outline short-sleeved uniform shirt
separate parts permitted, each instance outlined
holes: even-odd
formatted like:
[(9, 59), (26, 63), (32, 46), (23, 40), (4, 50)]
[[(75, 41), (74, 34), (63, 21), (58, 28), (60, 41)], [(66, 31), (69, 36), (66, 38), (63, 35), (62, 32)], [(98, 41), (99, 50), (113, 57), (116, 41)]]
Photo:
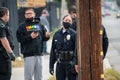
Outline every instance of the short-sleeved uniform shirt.
[[(0, 19), (0, 39), (4, 37), (6, 37), (8, 40), (12, 49), (14, 48), (13, 41), (12, 32), (5, 22), (4, 21)], [(0, 44), (0, 59), (4, 59), (4, 57), (3, 53), (6, 52), (3, 46), (2, 45), (1, 41)]]

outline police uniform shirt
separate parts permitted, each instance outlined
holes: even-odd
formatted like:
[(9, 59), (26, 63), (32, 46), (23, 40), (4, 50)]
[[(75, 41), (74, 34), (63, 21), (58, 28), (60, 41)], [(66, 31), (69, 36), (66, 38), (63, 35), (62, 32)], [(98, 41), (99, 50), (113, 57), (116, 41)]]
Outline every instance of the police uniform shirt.
[[(54, 39), (55, 45), (59, 45), (59, 46), (61, 51), (72, 51), (70, 50), (74, 51), (75, 47), (75, 34), (72, 34), (74, 33), (70, 30), (72, 29), (64, 30), (61, 29), (58, 33), (59, 34), (56, 34)], [(55, 47), (58, 48), (58, 46)], [(59, 44), (59, 43), (60, 43), (61, 44)]]
[[(4, 22), (0, 19), (0, 38), (6, 37), (6, 33), (5, 26)], [(3, 48), (1, 41), (0, 43), (0, 60), (4, 60), (4, 55), (2, 53), (2, 46)]]
[(6, 33), (5, 26), (4, 22), (1, 20), (0, 21), (0, 38), (5, 37), (6, 37)]
[[(0, 19), (0, 38), (6, 37), (8, 40), (12, 49), (14, 49), (13, 39), (12, 35), (12, 31), (10, 29), (4, 21)], [(5, 50), (3, 47), (1, 41), (0, 43), (0, 53), (4, 52), (3, 51), (3, 48)], [(3, 57), (3, 55), (1, 54), (0, 55), (1, 60)]]
[[(14, 47), (13, 40), (12, 31), (8, 25), (8, 24), (4, 22), (4, 21), (0, 19), (0, 38), (6, 37), (8, 39), (10, 46), (12, 49), (13, 51)], [(0, 44), (1, 44), (1, 43), (0, 42)]]

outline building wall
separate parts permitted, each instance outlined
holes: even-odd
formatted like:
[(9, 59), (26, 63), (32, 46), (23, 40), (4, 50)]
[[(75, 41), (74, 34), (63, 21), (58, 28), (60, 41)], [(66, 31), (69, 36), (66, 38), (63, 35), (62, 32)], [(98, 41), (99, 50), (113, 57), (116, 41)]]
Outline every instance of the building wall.
[(46, 0), (17, 0), (17, 3), (18, 7), (41, 7), (46, 6)]

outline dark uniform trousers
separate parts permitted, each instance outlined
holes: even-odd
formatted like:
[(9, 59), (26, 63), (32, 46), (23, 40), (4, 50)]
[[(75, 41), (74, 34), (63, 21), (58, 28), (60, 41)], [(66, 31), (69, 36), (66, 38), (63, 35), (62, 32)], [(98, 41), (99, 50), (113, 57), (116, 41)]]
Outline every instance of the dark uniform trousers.
[(71, 73), (73, 72), (69, 71), (70, 69), (69, 68), (70, 66), (68, 61), (66, 62), (59, 62), (61, 63), (57, 62), (56, 70), (56, 74), (57, 80), (66, 80), (67, 77), (67, 80), (76, 80), (76, 73)]
[(11, 60), (9, 58), (8, 60), (4, 60), (0, 61), (0, 80), (10, 80), (11, 76)]

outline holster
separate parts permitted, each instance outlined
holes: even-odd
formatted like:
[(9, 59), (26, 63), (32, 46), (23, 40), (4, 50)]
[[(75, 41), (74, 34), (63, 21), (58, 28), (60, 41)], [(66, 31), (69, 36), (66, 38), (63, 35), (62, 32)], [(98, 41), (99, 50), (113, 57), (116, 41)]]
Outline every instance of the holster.
[(74, 58), (71, 62), (70, 60), (67, 67), (68, 72), (73, 74), (77, 74), (76, 70), (75, 69), (75, 63), (76, 65)]
[(73, 74), (77, 74), (77, 73), (75, 69), (75, 65), (73, 65), (69, 64), (68, 68), (68, 72)]

